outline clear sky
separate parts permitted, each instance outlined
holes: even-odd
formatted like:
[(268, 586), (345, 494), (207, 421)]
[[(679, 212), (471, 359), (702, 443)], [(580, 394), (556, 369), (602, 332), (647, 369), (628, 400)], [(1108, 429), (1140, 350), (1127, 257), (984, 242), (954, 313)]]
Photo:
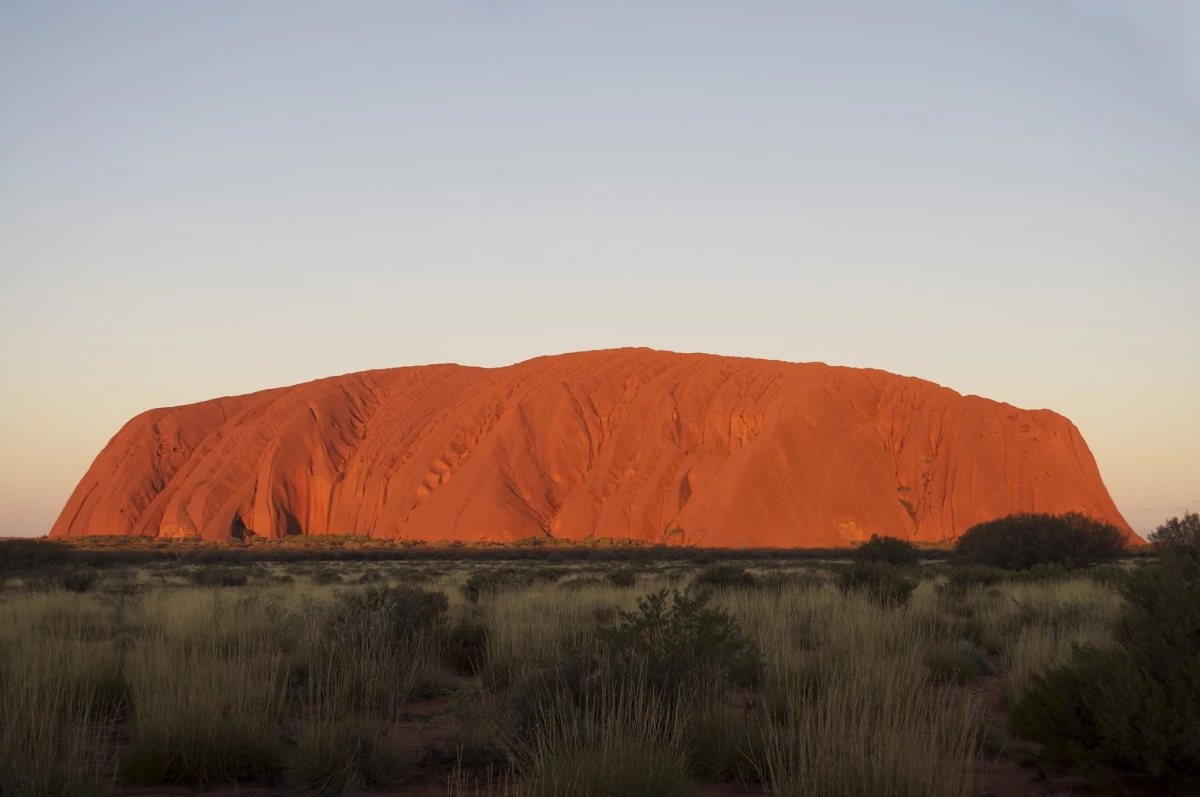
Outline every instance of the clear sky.
[(1200, 3), (1193, 0), (1007, 0), (1003, 2), (571, 2), (564, 0), (384, 2), (72, 2), (0, 0), (0, 534), (44, 534), (98, 450), (135, 412), (362, 369), (434, 362), (501, 365), (542, 354), (628, 345), (883, 368), (1021, 406), (1053, 408), (1078, 423), (1121, 510), (1139, 532), (1200, 503)]

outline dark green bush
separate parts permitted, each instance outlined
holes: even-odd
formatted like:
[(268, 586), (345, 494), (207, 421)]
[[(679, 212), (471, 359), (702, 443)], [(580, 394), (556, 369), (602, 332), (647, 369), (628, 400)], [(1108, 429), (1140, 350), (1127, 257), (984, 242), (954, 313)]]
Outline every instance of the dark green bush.
[(903, 570), (882, 561), (857, 563), (841, 571), (839, 575), (839, 586), (843, 593), (861, 592), (874, 602), (886, 607), (905, 606), (910, 600), (918, 582)]
[(449, 627), (443, 657), (447, 665), (459, 674), (470, 675), (478, 672), (486, 654), (487, 640), (487, 626), (481, 619), (470, 616), (463, 616)]
[(984, 652), (968, 640), (960, 640), (956, 642), (945, 641), (934, 646), (926, 653), (924, 662), (934, 683), (941, 684), (965, 684), (982, 675), (995, 675), (995, 670), (987, 660)]
[(1012, 711), (1013, 728), (1029, 738), (1042, 743), (1048, 756), (1085, 768), (1114, 767), (1161, 780), (1200, 780), (1200, 562), (1183, 546), (1165, 545), (1160, 561), (1132, 570), (1121, 588), (1127, 604), (1115, 630), (1116, 646), (1077, 648), (1069, 662), (1034, 678), (1033, 685)]
[(852, 555), (855, 562), (868, 562), (879, 561), (894, 565), (901, 566), (916, 565), (920, 554), (918, 547), (909, 542), (895, 537), (887, 536), (872, 535), (870, 540), (855, 548)]
[(997, 568), (969, 565), (961, 565), (950, 568), (946, 574), (947, 580), (940, 590), (940, 594), (949, 594), (953, 596), (963, 596), (973, 588), (994, 586), (1004, 578), (1005, 572)]
[(525, 588), (533, 584), (533, 579), (531, 573), (510, 569), (489, 569), (476, 571), (468, 577), (462, 588), (465, 596), (472, 603), (478, 602), (482, 597), (499, 592), (515, 590)]
[(135, 599), (147, 589), (146, 585), (139, 581), (132, 571), (123, 568), (108, 576), (100, 586), (106, 600), (122, 606), (125, 602)]
[(1059, 566), (1070, 570), (1117, 558), (1125, 552), (1126, 545), (1122, 532), (1115, 526), (1079, 513), (1070, 513), (1065, 515), (1035, 514), (1018, 514), (979, 524), (967, 530), (955, 543), (956, 558), (960, 563), (1016, 570), (1027, 570), (1039, 565)]
[(799, 571), (776, 571), (756, 576), (757, 587), (764, 590), (779, 590), (787, 588), (812, 589), (828, 583), (827, 577), (821, 572), (810, 570), (801, 570)]
[(566, 568), (554, 566), (534, 567), (526, 572), (533, 582), (556, 582), (569, 572)]
[(313, 573), (311, 577), (314, 584), (320, 586), (343, 583), (343, 579), (340, 574), (330, 569), (319, 569)]
[(444, 631), (449, 601), (444, 593), (429, 591), (405, 585), (395, 587), (375, 586), (337, 591), (328, 618), (329, 633), (338, 638), (351, 649), (366, 648), (362, 641), (381, 631), (384, 637), (397, 645), (405, 644), (422, 632), (439, 635)]
[[(1072, 569), (1060, 563), (1037, 563), (1027, 569), (1010, 572), (1009, 578), (1015, 581), (1030, 583), (1045, 583), (1059, 581), (1071, 574)], [(1112, 564), (1111, 560), (1103, 564)]]
[(50, 592), (57, 588), (60, 584), (58, 579), (47, 573), (35, 572), (23, 574), (22, 580), (26, 589), (33, 592), (42, 593)]
[(1200, 561), (1200, 513), (1185, 513), (1182, 519), (1172, 518), (1159, 527), (1149, 536), (1149, 542), (1160, 553), (1171, 553), (1187, 556)]
[(639, 673), (647, 679), (649, 686), (665, 693), (688, 684), (714, 685), (718, 683), (753, 684), (757, 679), (761, 663), (758, 651), (744, 635), (738, 622), (723, 609), (709, 607), (711, 592), (689, 588), (682, 591), (665, 589), (638, 599), (638, 611), (620, 611), (616, 625), (599, 628), (599, 634), (603, 649), (621, 673)]
[(249, 575), (246, 569), (208, 566), (201, 566), (189, 571), (187, 575), (188, 580), (197, 586), (214, 587), (234, 587), (247, 585)]
[(558, 588), (569, 590), (577, 590), (592, 587), (598, 587), (603, 586), (609, 582), (602, 578), (594, 576), (578, 576), (566, 579), (558, 583)]
[(742, 567), (732, 564), (723, 563), (708, 566), (702, 569), (696, 576), (693, 583), (698, 586), (710, 588), (753, 588), (758, 584), (754, 575), (748, 572)]
[(88, 592), (95, 586), (97, 579), (96, 572), (89, 570), (81, 569), (64, 573), (60, 578), (60, 583), (65, 590), (75, 593), (84, 593)]
[(606, 574), (607, 580), (615, 586), (625, 588), (635, 586), (637, 579), (637, 575), (633, 570), (626, 568), (623, 568), (611, 571)]
[(66, 562), (72, 552), (70, 546), (58, 542), (42, 539), (9, 538), (0, 540), (0, 573), (56, 567)]
[(551, 660), (526, 670), (518, 676), (504, 693), (504, 713), (511, 732), (518, 738), (528, 738), (543, 718), (547, 709), (561, 701), (579, 708), (594, 708), (597, 696), (603, 692), (606, 682), (600, 661), (594, 652), (574, 647), (568, 647), (555, 653)]
[(380, 570), (368, 568), (362, 571), (357, 579), (357, 583), (362, 584), (376, 584), (385, 582), (386, 578)]

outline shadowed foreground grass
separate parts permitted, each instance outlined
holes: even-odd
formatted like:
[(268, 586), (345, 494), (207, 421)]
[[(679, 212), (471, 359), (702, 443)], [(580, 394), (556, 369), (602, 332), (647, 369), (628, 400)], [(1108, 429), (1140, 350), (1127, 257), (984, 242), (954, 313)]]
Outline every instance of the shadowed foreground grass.
[[(101, 795), (137, 784), (264, 784), (272, 788), (329, 793), (434, 782), (470, 794), (484, 781), (516, 795), (683, 795), (698, 782), (743, 782), (777, 795), (973, 795), (980, 789), (973, 775), (990, 719), (971, 699), (947, 700), (941, 685), (971, 682), (996, 664), (1008, 671), (1007, 696), (1017, 700), (1033, 675), (1061, 662), (1077, 641), (1104, 643), (1121, 603), (1115, 593), (1091, 577), (1075, 576), (951, 588), (928, 565), (909, 574), (916, 589), (897, 598), (845, 585), (827, 566), (794, 564), (708, 572), (694, 589), (695, 563), (608, 564), (308, 563), (211, 566), (202, 577), (183, 564), (163, 561), (140, 569), (109, 568), (77, 594), (43, 573), (10, 580), (0, 592), (0, 795)], [(398, 733), (411, 699), (446, 695), (456, 721), (449, 751), (436, 755)]]

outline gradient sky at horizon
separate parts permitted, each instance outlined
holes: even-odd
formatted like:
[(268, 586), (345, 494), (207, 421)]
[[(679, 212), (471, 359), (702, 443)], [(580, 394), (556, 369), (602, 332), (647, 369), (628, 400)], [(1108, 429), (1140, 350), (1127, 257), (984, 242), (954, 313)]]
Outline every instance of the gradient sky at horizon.
[(3, 2), (0, 12), (0, 535), (45, 534), (95, 454), (138, 411), (370, 368), (436, 362), (501, 365), (548, 353), (629, 345), (879, 368), (1025, 407), (1050, 407), (1078, 423), (1118, 506), (1139, 533), (1200, 504), (1200, 39), (1200, 3), (1183, 0), (1055, 0), (796, 3), (362, 2)]

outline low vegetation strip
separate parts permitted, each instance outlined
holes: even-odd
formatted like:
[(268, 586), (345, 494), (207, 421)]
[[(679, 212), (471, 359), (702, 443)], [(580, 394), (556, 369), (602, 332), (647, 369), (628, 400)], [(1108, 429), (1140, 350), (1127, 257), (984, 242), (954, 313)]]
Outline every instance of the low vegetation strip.
[(562, 795), (694, 794), (701, 783), (779, 795), (976, 795), (995, 790), (988, 773), (1014, 756), (1032, 764), (1020, 794), (1068, 793), (1054, 779), (1072, 771), (1124, 788), (1127, 775), (1151, 779), (1176, 792), (1194, 776), (1198, 651), (1196, 516), (1185, 516), (1143, 557), (1083, 567), (1039, 560), (1023, 571), (913, 555), (899, 540), (865, 544), (850, 561), (734, 559), (497, 561), (457, 560), (195, 562), (168, 558), (96, 569), (56, 560), (28, 562), (0, 585), (0, 794), (26, 796), (115, 794), (162, 785), (244, 787), (311, 795), (444, 788), (455, 794)]

